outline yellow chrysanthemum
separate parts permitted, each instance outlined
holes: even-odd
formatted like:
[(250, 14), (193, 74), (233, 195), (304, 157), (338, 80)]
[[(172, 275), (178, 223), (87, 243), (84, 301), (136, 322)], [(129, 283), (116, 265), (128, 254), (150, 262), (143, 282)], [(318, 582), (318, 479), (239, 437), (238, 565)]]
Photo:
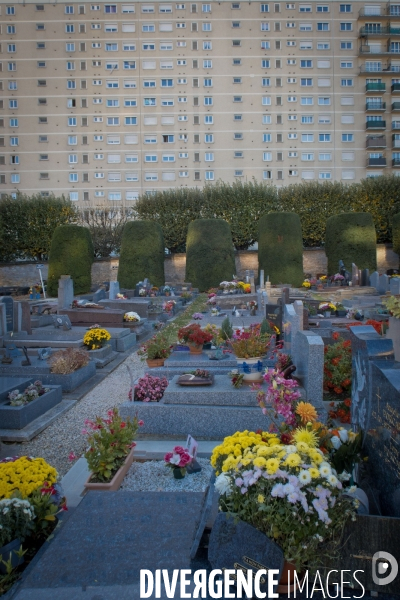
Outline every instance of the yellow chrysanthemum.
[(259, 494), (257, 500), (260, 503), (264, 503), (265, 501), (265, 497), (261, 494)]
[(320, 475), (319, 469), (312, 467), (308, 469), (308, 471), (313, 479), (316, 478), (318, 478)]
[(269, 447), (270, 445), (271, 447), (276, 445), (280, 445), (280, 441), (278, 437), (273, 437), (268, 440)]
[(309, 445), (307, 443), (303, 442), (298, 442), (300, 443), (296, 444), (296, 447), (299, 452), (308, 453), (310, 449)]
[(262, 457), (258, 457), (253, 460), (253, 464), (255, 467), (262, 468), (266, 465), (266, 459)]
[(311, 459), (315, 464), (319, 465), (324, 459), (320, 453), (316, 451), (313, 452), (310, 452), (310, 455), (309, 455)]
[(303, 428), (298, 428), (293, 435), (294, 440), (297, 444), (301, 442), (307, 443), (309, 447), (314, 448), (318, 445), (319, 440), (318, 436), (314, 431)]
[(317, 420), (318, 416), (316, 411), (313, 405), (309, 403), (300, 401), (296, 408), (296, 412), (300, 417), (303, 424), (307, 424), (309, 422), (313, 422)]
[(271, 458), (266, 461), (266, 467), (268, 474), (272, 475), (278, 470), (280, 463), (278, 459), (276, 458)]
[(300, 464), (301, 464), (302, 461), (301, 456), (295, 453), (292, 453), (288, 455), (285, 461), (285, 464), (291, 467), (296, 467)]

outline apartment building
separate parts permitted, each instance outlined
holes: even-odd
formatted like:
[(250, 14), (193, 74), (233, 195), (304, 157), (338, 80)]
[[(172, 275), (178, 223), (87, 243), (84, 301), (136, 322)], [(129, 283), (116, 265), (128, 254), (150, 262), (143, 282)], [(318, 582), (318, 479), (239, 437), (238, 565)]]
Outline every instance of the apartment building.
[(331, 0), (282, 2), (214, 0), (189, 2), (115, 0), (111, 3), (96, 0), (96, 5), (82, 0), (55, 3), (26, 0), (19, 2), (0, 2), (0, 194), (34, 193), (66, 195), (83, 207), (106, 202), (132, 204), (142, 194), (181, 186), (201, 186), (215, 181), (256, 180), (282, 185), (308, 180), (353, 182), (400, 170), (400, 3)]

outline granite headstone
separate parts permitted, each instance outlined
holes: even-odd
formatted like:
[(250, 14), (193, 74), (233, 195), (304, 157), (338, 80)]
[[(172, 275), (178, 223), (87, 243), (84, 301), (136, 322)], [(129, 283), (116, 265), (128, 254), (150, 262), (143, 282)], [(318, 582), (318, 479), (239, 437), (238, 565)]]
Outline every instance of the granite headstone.
[(1, 301), (0, 304), (0, 337), (4, 335), (7, 331), (6, 318), (6, 307)]
[(14, 300), (9, 296), (1, 296), (0, 301), (5, 308), (5, 322), (6, 332), (12, 332), (14, 327)]
[(392, 277), (390, 280), (390, 293), (393, 295), (399, 295), (400, 293), (400, 278), (398, 277)]
[(361, 270), (361, 286), (369, 286), (370, 284), (369, 269), (365, 269)]
[(370, 275), (370, 285), (378, 290), (379, 290), (379, 273), (376, 271)]
[(22, 311), (21, 302), (14, 302), (13, 321), (13, 331), (16, 332), (20, 332), (22, 329)]
[(352, 286), (358, 286), (360, 283), (359, 274), (359, 270), (356, 264), (354, 263), (352, 263), (352, 277), (351, 275)]
[(27, 301), (23, 301), (19, 304), (21, 304), (22, 318), (21, 327), (22, 331), (26, 331), (30, 336), (32, 334), (31, 317), (30, 310), (30, 306), (28, 302)]
[(58, 282), (58, 309), (70, 308), (74, 298), (74, 292), (73, 281), (69, 275), (62, 275)]
[(275, 325), (279, 330), (282, 334), (282, 306), (274, 304), (266, 304), (265, 308), (266, 314), (266, 319)]
[[(264, 534), (247, 523), (235, 520), (235, 515), (227, 513), (219, 513), (215, 521), (210, 536), (208, 552), (208, 559), (213, 569), (242, 571), (246, 574), (249, 570), (253, 572), (253, 579), (258, 571), (266, 569), (267, 573), (260, 578), (260, 589), (263, 593), (268, 591), (268, 570), (278, 570), (280, 575), (275, 575), (274, 579), (278, 582), (284, 565), (284, 558), (282, 549)], [(276, 591), (277, 584), (272, 587)]]
[(263, 289), (264, 287), (264, 269), (262, 269), (260, 270), (259, 279), (259, 285), (260, 289)]
[(284, 309), (283, 325), (284, 345), (284, 351), (292, 356), (292, 357), (296, 356), (296, 338), (297, 332), (301, 330), (300, 317), (296, 312), (293, 304), (285, 304)]
[(384, 295), (390, 288), (390, 277), (386, 274), (380, 275), (379, 282), (378, 293)]
[(296, 337), (296, 353), (293, 357), (293, 362), (297, 367), (295, 375), (301, 380), (301, 384), (305, 391), (307, 401), (312, 403), (317, 409), (324, 408), (323, 403), (324, 349), (324, 343), (321, 337), (315, 333), (310, 331), (298, 331)]
[(116, 298), (117, 294), (121, 293), (120, 292), (119, 282), (117, 281), (110, 281), (109, 292), (109, 299), (112, 300)]

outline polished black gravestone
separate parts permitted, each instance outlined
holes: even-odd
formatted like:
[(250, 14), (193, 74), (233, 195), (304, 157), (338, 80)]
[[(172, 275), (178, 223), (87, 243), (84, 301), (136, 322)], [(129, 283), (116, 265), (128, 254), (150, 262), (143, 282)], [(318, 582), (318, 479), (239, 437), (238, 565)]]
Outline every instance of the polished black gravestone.
[(384, 363), (387, 361), (393, 361), (394, 358), (392, 341), (379, 335), (372, 326), (362, 326), (350, 327), (350, 335), (352, 350), (352, 395), (351, 420), (353, 427), (360, 428), (366, 431), (368, 428), (371, 415), (372, 394), (371, 381), (371, 362), (372, 360)]
[(6, 320), (6, 331), (8, 332), (12, 332), (14, 327), (14, 300), (9, 296), (4, 296), (0, 297), (0, 302), (4, 303), (5, 308)]
[[(264, 534), (245, 522), (236, 519), (234, 515), (227, 513), (220, 513), (215, 520), (210, 537), (208, 553), (208, 559), (213, 569), (227, 569), (242, 570), (245, 574), (249, 570), (253, 571), (253, 578), (257, 571), (263, 569), (267, 570), (267, 574), (260, 579), (260, 589), (263, 593), (268, 591), (268, 570), (279, 570), (279, 575), (275, 575), (274, 579), (279, 581), (284, 563), (284, 558), (282, 549)], [(276, 591), (276, 585), (273, 590)]]
[(98, 492), (90, 491), (84, 498), (24, 581), (23, 588), (59, 588), (66, 587), (126, 585), (138, 583), (141, 569), (180, 569), (190, 568), (190, 556), (202, 514), (205, 498), (205, 493), (178, 492), (174, 493), (158, 492)]
[(282, 305), (266, 304), (265, 308), (266, 314), (266, 319), (278, 328), (281, 333), (282, 331)]
[(368, 425), (365, 431), (364, 447), (368, 458), (368, 468), (373, 486), (379, 490), (382, 515), (398, 517), (400, 522), (400, 363), (392, 362), (372, 361), (371, 366), (371, 394), (370, 413), (367, 420)]
[[(400, 519), (396, 518), (361, 515), (357, 515), (355, 522), (351, 521), (346, 525), (343, 536), (343, 545), (340, 558), (332, 567), (338, 571), (347, 571), (346, 575), (352, 582), (352, 588), (361, 589), (359, 581), (366, 591), (379, 592), (379, 596), (387, 594), (400, 594), (400, 576), (398, 572), (393, 581), (389, 581), (390, 575), (396, 572), (396, 561), (400, 566)], [(376, 553), (384, 553), (391, 554), (395, 561), (386, 556), (378, 557)], [(356, 577), (358, 581), (351, 576), (357, 571)], [(383, 563), (383, 568), (379, 569), (379, 563)], [(359, 591), (355, 596), (361, 597)], [(350, 595), (350, 590), (345, 591)]]

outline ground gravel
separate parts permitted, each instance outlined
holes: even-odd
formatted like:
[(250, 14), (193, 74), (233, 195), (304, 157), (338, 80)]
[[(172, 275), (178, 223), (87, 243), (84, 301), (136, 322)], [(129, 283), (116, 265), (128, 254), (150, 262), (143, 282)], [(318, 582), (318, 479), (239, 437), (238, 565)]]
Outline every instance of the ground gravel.
[(208, 459), (201, 458), (197, 460), (203, 469), (198, 473), (186, 474), (184, 478), (179, 480), (175, 479), (171, 469), (166, 466), (164, 461), (160, 460), (155, 460), (143, 462), (134, 462), (124, 480), (120, 489), (123, 491), (170, 492), (200, 492), (205, 491), (210, 482), (210, 480), (213, 470)]
[(126, 365), (130, 367), (134, 380), (144, 374), (145, 365), (134, 352), (101, 382), (87, 394), (70, 410), (59, 418), (31, 441), (23, 444), (13, 445), (11, 454), (25, 454), (31, 456), (41, 456), (56, 468), (61, 478), (71, 467), (71, 463), (67, 458), (71, 451), (80, 457), (85, 450), (86, 438), (81, 432), (84, 427), (84, 419), (93, 419), (97, 416), (106, 417), (109, 409), (126, 401), (130, 386), (130, 379)]

